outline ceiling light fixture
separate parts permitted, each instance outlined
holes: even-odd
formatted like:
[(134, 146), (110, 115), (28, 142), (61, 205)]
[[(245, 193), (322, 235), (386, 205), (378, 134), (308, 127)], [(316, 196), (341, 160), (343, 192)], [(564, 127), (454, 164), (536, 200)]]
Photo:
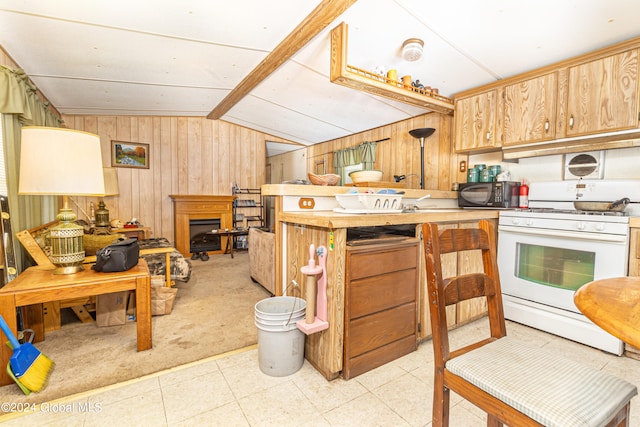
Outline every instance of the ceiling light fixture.
[(423, 40), (416, 38), (411, 38), (403, 42), (402, 51), (402, 56), (404, 60), (412, 62), (419, 60), (422, 56), (424, 43)]

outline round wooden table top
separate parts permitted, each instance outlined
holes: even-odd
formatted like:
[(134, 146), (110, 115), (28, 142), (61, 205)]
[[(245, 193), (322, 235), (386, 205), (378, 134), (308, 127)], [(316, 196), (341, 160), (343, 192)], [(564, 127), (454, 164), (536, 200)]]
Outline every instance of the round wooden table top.
[(579, 288), (574, 296), (574, 301), (579, 310), (588, 318), (601, 328), (625, 342), (640, 349), (640, 277), (621, 277), (617, 278), (603, 279), (588, 283)]

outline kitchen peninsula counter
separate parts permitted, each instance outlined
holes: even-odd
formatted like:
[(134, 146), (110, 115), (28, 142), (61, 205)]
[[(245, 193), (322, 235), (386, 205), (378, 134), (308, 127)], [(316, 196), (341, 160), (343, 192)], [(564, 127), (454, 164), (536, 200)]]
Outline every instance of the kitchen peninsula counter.
[[(305, 344), (305, 358), (329, 380), (339, 376), (343, 368), (343, 356), (346, 279), (348, 274), (347, 255), (350, 247), (347, 243), (347, 229), (354, 227), (401, 225), (416, 225), (416, 236), (420, 235), (419, 225), (426, 222), (442, 223), (444, 227), (456, 227), (474, 223), (481, 219), (497, 219), (499, 211), (485, 209), (479, 210), (457, 209), (457, 192), (450, 191), (407, 189), (403, 197), (403, 203), (413, 204), (421, 197), (427, 194), (432, 196), (417, 203), (421, 210), (409, 213), (382, 213), (352, 214), (333, 212), (339, 206), (334, 195), (346, 193), (353, 187), (328, 187), (305, 185), (284, 185), (262, 185), (262, 196), (273, 197), (274, 221), (273, 230), (276, 235), (275, 261), (276, 273), (276, 295), (291, 295), (304, 298), (306, 279), (299, 269), (308, 264), (310, 245), (327, 247), (326, 267), (327, 289), (327, 318), (329, 329), (308, 335)], [(431, 335), (428, 308), (426, 304), (424, 274), (420, 269), (418, 312), (420, 328), (419, 341)], [(481, 315), (487, 310), (483, 307), (464, 306), (455, 317), (464, 321)], [(421, 266), (423, 257), (421, 253), (418, 260)], [(359, 188), (360, 193), (367, 189)]]
[(499, 210), (477, 210), (446, 208), (432, 208), (430, 209), (417, 211), (413, 213), (361, 214), (348, 214), (329, 211), (303, 212), (281, 212), (280, 217), (281, 222), (291, 223), (321, 227), (332, 229), (367, 226), (390, 225), (420, 224), (428, 222), (448, 222), (477, 221), (481, 219), (498, 219)]

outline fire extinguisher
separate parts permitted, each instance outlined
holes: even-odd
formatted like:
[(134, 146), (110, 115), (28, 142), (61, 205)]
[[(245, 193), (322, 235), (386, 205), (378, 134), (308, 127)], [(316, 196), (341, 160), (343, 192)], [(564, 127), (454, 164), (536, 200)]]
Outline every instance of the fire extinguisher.
[(528, 193), (529, 195), (529, 187), (523, 179), (521, 182), (519, 196), (519, 207), (524, 209), (528, 208), (529, 204)]

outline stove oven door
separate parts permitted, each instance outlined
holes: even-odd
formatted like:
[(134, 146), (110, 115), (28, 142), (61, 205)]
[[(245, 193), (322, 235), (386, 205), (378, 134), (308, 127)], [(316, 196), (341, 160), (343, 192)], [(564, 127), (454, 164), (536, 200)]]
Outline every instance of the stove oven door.
[(618, 355), (623, 353), (624, 346), (622, 341), (604, 331), (580, 313), (573, 303), (574, 291), (587, 282), (598, 279), (627, 275), (628, 235), (619, 235), (591, 232), (577, 232), (538, 228), (520, 227), (502, 224), (501, 217), (498, 238), (498, 262), (502, 288), (505, 318)]
[(509, 295), (564, 310), (580, 313), (573, 301), (573, 295), (580, 286), (594, 280), (627, 275), (628, 255), (628, 236), (599, 233), (592, 233), (530, 228), (500, 225), (498, 241), (498, 262), (503, 294)]

